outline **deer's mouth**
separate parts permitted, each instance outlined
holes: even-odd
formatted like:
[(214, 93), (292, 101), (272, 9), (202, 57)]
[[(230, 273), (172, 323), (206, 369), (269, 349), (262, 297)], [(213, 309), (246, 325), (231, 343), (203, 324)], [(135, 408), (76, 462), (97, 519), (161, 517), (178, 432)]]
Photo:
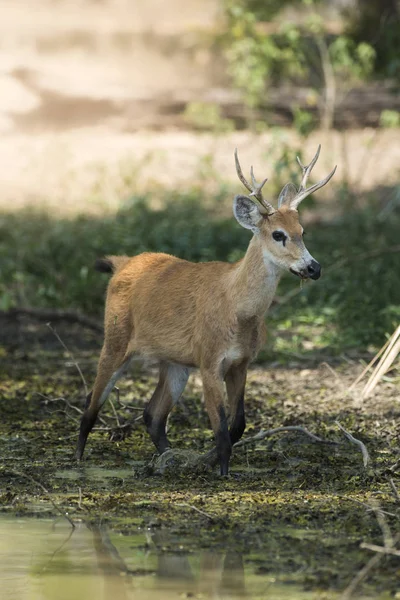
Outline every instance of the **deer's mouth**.
[(308, 279), (309, 277), (308, 273), (306, 271), (302, 271), (300, 272), (290, 268), (290, 272), (296, 276), (304, 280)]

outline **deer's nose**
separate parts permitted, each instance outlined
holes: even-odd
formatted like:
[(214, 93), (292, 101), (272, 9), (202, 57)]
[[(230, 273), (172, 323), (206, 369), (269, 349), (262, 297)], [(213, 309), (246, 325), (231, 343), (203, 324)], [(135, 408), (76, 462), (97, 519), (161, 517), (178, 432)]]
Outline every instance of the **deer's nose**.
[(314, 280), (320, 279), (319, 278), (321, 274), (321, 268), (320, 264), (316, 261), (312, 260), (310, 264), (307, 267), (307, 272), (310, 278)]

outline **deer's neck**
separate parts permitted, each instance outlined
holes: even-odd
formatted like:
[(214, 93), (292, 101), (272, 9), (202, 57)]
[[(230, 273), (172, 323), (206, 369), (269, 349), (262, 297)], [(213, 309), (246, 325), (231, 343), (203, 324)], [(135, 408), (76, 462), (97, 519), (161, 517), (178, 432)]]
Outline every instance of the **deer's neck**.
[(262, 317), (268, 309), (274, 297), (278, 283), (282, 274), (282, 270), (269, 260), (267, 256), (263, 255), (262, 247), (259, 238), (255, 235), (252, 239), (244, 258), (235, 265), (231, 282), (231, 297), (235, 302), (237, 309), (237, 314), (246, 318), (256, 316)]

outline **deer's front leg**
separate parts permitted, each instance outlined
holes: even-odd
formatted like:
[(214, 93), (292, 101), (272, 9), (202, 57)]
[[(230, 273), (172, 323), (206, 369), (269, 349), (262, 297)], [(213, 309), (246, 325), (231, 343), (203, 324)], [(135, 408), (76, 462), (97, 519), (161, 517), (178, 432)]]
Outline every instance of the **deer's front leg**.
[(228, 423), (224, 406), (224, 388), (222, 378), (217, 374), (211, 370), (201, 369), (203, 384), (204, 400), (214, 434), (215, 438), (218, 457), (220, 465), (220, 471), (223, 476), (228, 475), (229, 464), (232, 448), (228, 427)]

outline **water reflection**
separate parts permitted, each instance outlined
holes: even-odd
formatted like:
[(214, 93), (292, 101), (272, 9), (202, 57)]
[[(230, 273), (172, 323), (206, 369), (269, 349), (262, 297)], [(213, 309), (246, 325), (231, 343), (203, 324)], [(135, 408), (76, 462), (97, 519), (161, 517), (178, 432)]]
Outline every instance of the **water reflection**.
[[(3, 516), (0, 520), (0, 596), (2, 600), (82, 600), (95, 598), (99, 600), (167, 600), (186, 598), (210, 598), (222, 600), (269, 598), (276, 600), (309, 600), (322, 597), (279, 583), (271, 576), (255, 575), (253, 563), (232, 549), (227, 549), (225, 553), (214, 552), (210, 549), (189, 554), (166, 530), (142, 531), (132, 535), (123, 535), (108, 528), (103, 524), (81, 524), (73, 531), (65, 520), (53, 522), (36, 519), (10, 519)], [(323, 598), (334, 598), (330, 595)]]
[[(165, 550), (173, 546), (173, 541), (166, 530), (146, 531), (146, 538), (148, 545), (146, 560), (156, 565), (154, 571), (147, 571), (147, 576), (152, 574), (154, 589), (179, 592), (186, 597), (208, 597), (226, 599), (232, 597), (239, 598), (245, 595), (243, 560), (240, 554), (233, 552), (228, 552), (223, 555), (205, 551), (197, 556), (191, 556), (180, 549), (175, 550)], [(128, 599), (127, 588), (123, 585), (130, 579), (123, 579), (121, 574), (131, 578), (144, 574), (140, 569), (133, 570), (129, 568), (117, 549), (110, 539), (109, 532), (104, 526), (96, 525), (90, 525), (93, 536), (93, 546), (96, 556), (99, 569), (104, 576), (105, 585), (112, 593), (114, 598)], [(115, 588), (115, 579), (110, 576), (115, 576), (120, 583)]]
[(96, 600), (144, 600), (197, 597), (226, 599), (243, 597), (245, 593), (243, 561), (241, 555), (231, 552), (221, 555), (207, 551), (198, 554), (188, 555), (178, 546), (174, 552), (170, 537), (166, 531), (145, 532), (132, 536), (125, 536), (114, 532), (101, 524), (81, 524), (73, 531), (62, 521), (53, 523), (41, 520), (12, 520), (2, 517), (0, 521), (0, 575), (2, 600), (71, 600), (97, 597)]
[(165, 582), (176, 581), (192, 583), (186, 586), (192, 593), (222, 598), (235, 597), (243, 597), (245, 593), (243, 559), (241, 554), (229, 550), (223, 555), (207, 551), (200, 553), (198, 559), (197, 574), (194, 570), (187, 554), (176, 554), (163, 551), (164, 546), (170, 543), (168, 532), (162, 531), (156, 531), (149, 534), (157, 553), (157, 577)]

